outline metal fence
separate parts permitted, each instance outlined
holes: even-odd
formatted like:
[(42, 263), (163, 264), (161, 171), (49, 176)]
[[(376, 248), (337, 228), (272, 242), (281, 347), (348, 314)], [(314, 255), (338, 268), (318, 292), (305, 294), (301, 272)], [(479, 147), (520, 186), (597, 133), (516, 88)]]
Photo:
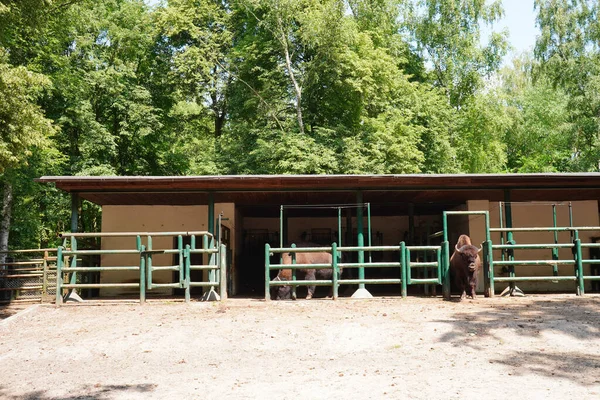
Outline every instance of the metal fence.
[[(441, 248), (437, 246), (406, 246), (405, 242), (401, 242), (398, 246), (337, 246), (336, 242), (329, 247), (304, 247), (300, 248), (293, 245), (287, 248), (271, 248), (269, 244), (265, 244), (265, 300), (271, 300), (271, 287), (291, 286), (294, 298), (297, 286), (331, 286), (334, 300), (338, 297), (339, 286), (344, 284), (373, 285), (400, 285), (399, 293), (403, 297), (407, 297), (407, 285), (442, 284), (443, 262)], [(341, 262), (344, 254), (355, 252), (362, 253), (381, 252), (394, 252), (398, 261), (382, 262), (370, 262), (370, 256), (368, 262)], [(367, 278), (362, 274), (358, 273), (359, 279), (342, 279), (340, 271), (351, 269), (363, 269), (366, 268), (385, 268), (395, 272), (396, 277), (390, 278)], [(295, 254), (300, 253), (313, 253), (316, 252), (326, 252), (332, 255), (332, 264), (297, 264)], [(301, 269), (333, 269), (332, 280), (296, 280), (295, 271)], [(283, 269), (291, 269), (292, 280), (274, 281), (270, 280), (270, 271)], [(281, 254), (284, 253), (291, 253), (292, 264), (270, 264), (270, 254)], [(435, 261), (411, 261), (411, 252), (428, 252)], [(427, 278), (413, 278), (413, 269), (433, 269), (432, 276)], [(365, 259), (359, 256), (359, 260)]]
[[(579, 231), (600, 231), (600, 227), (528, 227), (526, 228), (490, 228), (490, 232), (507, 232), (511, 234), (515, 232), (553, 232), (566, 231), (571, 232), (572, 242), (568, 243), (556, 243), (536, 244), (517, 244), (510, 235), (506, 243), (498, 245), (488, 244), (491, 250), (502, 250), (502, 260), (495, 260), (490, 257), (486, 267), (489, 271), (489, 284), (492, 289), (496, 282), (509, 282), (509, 290), (514, 290), (516, 282), (525, 281), (573, 281), (576, 295), (583, 295), (585, 291), (585, 281), (600, 281), (600, 275), (584, 275), (584, 265), (595, 265), (600, 264), (600, 260), (591, 258), (583, 259), (582, 248), (600, 248), (600, 243), (582, 243), (579, 237)], [(533, 249), (547, 249), (552, 250), (552, 257), (548, 259), (526, 260), (515, 260), (514, 250), (531, 250)], [(553, 274), (527, 276), (521, 275), (517, 276), (516, 266), (531, 266), (552, 267)], [(568, 259), (558, 259), (557, 250), (563, 248), (569, 248), (574, 258)], [(573, 273), (559, 276), (558, 269), (560, 265), (573, 267)], [(507, 267), (509, 276), (503, 277), (496, 276), (494, 267)]]
[(4, 303), (15, 302), (47, 302), (52, 301), (55, 293), (56, 281), (56, 255), (57, 249), (52, 249), (37, 249), (17, 250), (0, 252), (5, 256), (5, 262), (0, 264), (0, 302)]
[[(450, 245), (448, 241), (448, 230), (447, 217), (451, 215), (481, 215), (485, 217), (486, 240), (482, 243), (483, 257), (484, 295), (490, 297), (495, 295), (494, 285), (499, 282), (507, 282), (511, 291), (519, 281), (573, 281), (576, 295), (584, 295), (586, 281), (600, 282), (600, 275), (592, 273), (585, 275), (584, 265), (592, 265), (591, 271), (597, 270), (596, 266), (600, 265), (600, 259), (594, 257), (584, 258), (582, 249), (600, 249), (600, 243), (582, 243), (578, 234), (583, 231), (600, 231), (600, 227), (558, 227), (490, 228), (488, 211), (448, 211), (443, 214), (444, 240), (440, 246), (408, 246), (403, 242), (398, 246), (375, 246), (337, 247), (335, 243), (330, 247), (304, 247), (272, 248), (267, 244), (265, 248), (265, 299), (270, 299), (270, 288), (280, 286), (291, 286), (294, 295), (297, 286), (331, 286), (334, 298), (337, 298), (339, 285), (346, 284), (370, 285), (393, 284), (401, 285), (400, 295), (405, 298), (407, 291), (407, 286), (419, 284), (428, 285), (442, 285), (445, 299), (450, 297)], [(528, 244), (517, 244), (513, 239), (512, 232), (558, 232), (567, 231), (571, 233), (571, 242), (559, 244), (556, 238), (554, 243)], [(327, 252), (333, 255), (331, 264), (296, 264), (294, 254), (310, 252)], [(299, 269), (333, 269), (333, 280), (296, 280), (295, 272)], [(514, 257), (515, 250), (530, 250), (533, 249), (552, 249), (552, 259), (518, 260)], [(364, 278), (364, 268), (390, 268), (398, 271), (396, 277), (387, 279)], [(397, 262), (376, 262), (364, 261), (364, 254), (378, 251), (396, 251)], [(552, 273), (523, 275), (516, 272), (517, 266), (552, 266)], [(292, 279), (288, 281), (270, 281), (270, 271), (288, 269), (292, 270)], [(291, 253), (292, 257), (292, 264), (271, 264), (269, 259), (271, 254)], [(342, 279), (340, 275), (341, 269), (359, 269), (358, 279)], [(343, 253), (359, 252), (358, 263), (341, 262), (341, 255)], [(492, 244), (491, 232), (508, 233), (508, 240), (499, 244)], [(561, 247), (571, 249), (573, 257), (568, 259), (558, 259), (558, 251)], [(571, 274), (558, 275), (558, 269), (560, 265), (573, 267)], [(413, 260), (412, 254), (417, 251), (427, 253), (423, 261)], [(508, 269), (508, 276), (500, 277), (495, 270), (496, 266)], [(413, 272), (416, 268), (426, 271), (423, 277), (414, 277)], [(494, 259), (494, 250), (501, 250), (501, 259)]]
[[(92, 233), (73, 233), (63, 234), (65, 241), (57, 250), (57, 257), (56, 304), (61, 304), (69, 291), (79, 289), (106, 289), (110, 288), (133, 289), (139, 293), (140, 302), (145, 303), (147, 291), (159, 288), (185, 289), (185, 301), (190, 301), (190, 288), (197, 287), (219, 288), (220, 298), (226, 298), (225, 284), (226, 280), (226, 250), (224, 246), (217, 245), (212, 234), (204, 231), (196, 232), (114, 232)], [(115, 274), (115, 279), (121, 279), (117, 282), (79, 283), (77, 278), (79, 274), (90, 272), (100, 273), (109, 271), (116, 272), (134, 271), (136, 278), (134, 282), (127, 281), (121, 274)], [(85, 258), (92, 256), (110, 256), (108, 255), (127, 256), (135, 256), (136, 261), (135, 265), (114, 265), (106, 266), (85, 264)], [(120, 249), (78, 249), (78, 238), (119, 238)], [(175, 265), (159, 266), (154, 265), (153, 257), (160, 254), (168, 254), (177, 256), (179, 262)], [(155, 248), (152, 240), (158, 237), (170, 237), (177, 238), (177, 246), (173, 248)], [(178, 272), (178, 278), (170, 282), (156, 282), (154, 273), (160, 271), (169, 271)], [(191, 254), (209, 254), (209, 262), (205, 265), (194, 265), (191, 261)], [(192, 281), (190, 271), (195, 270), (209, 270), (207, 281)], [(201, 238), (202, 248), (196, 248), (196, 238)], [(190, 238), (190, 244), (183, 246), (183, 237)]]

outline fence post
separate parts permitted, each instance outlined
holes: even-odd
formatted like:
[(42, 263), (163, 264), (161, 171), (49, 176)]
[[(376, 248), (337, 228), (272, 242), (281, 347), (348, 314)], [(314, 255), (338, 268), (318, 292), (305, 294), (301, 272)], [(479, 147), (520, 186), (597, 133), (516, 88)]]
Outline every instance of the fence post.
[(269, 243), (265, 243), (265, 300), (267, 301), (271, 300), (270, 293), (270, 247)]
[(219, 291), (221, 302), (227, 298), (227, 292), (226, 288), (227, 276), (226, 270), (227, 264), (227, 250), (225, 244), (219, 244), (220, 248), (220, 261), (219, 284)]
[[(144, 304), (146, 300), (145, 281), (146, 259), (145, 246), (141, 245), (139, 249), (140, 253), (140, 262), (139, 266), (140, 270), (140, 304)], [(147, 264), (150, 265), (150, 260)]]
[[(191, 297), (191, 259), (192, 251), (197, 250), (196, 243), (196, 235), (191, 235), (190, 240), (190, 245), (186, 247), (188, 248), (187, 256), (188, 260), (186, 265), (185, 278), (186, 282), (185, 289), (185, 293), (186, 303)], [(202, 261), (205, 255), (201, 254)]]
[(62, 303), (62, 287), (63, 283), (62, 268), (63, 258), (62, 254), (63, 248), (62, 246), (58, 246), (57, 251), (56, 277), (56, 299), (55, 304), (59, 307)]
[[(152, 260), (151, 253), (148, 254), (146, 266), (147, 270), (147, 289), (152, 291), (153, 287), (153, 264)], [(139, 247), (143, 250), (141, 251), (147, 251), (145, 250), (151, 251), (152, 249), (152, 238), (149, 234), (147, 237), (147, 247), (143, 246)]]
[(443, 272), (444, 270), (443, 279), (443, 296), (445, 300), (450, 300), (451, 293), (450, 282), (449, 265), (450, 261), (449, 246), (449, 242), (445, 240), (442, 244), (443, 248)]
[[(210, 253), (209, 262), (210, 265), (218, 265), (219, 261), (219, 255), (216, 253)], [(216, 281), (216, 273), (215, 269), (210, 269), (208, 275), (208, 279), (211, 283)], [(217, 243), (214, 237), (213, 237), (210, 242), (210, 249), (219, 251), (219, 248)], [(211, 286), (210, 290), (214, 290), (214, 286)]]
[(412, 284), (412, 280), (411, 261), (411, 254), (410, 250), (407, 246), (405, 251), (406, 257), (406, 273), (407, 285), (411, 285)]
[(183, 239), (182, 235), (178, 235), (177, 240), (178, 251), (179, 269), (179, 287), (182, 287), (184, 283), (185, 279), (184, 262), (184, 252)]
[(334, 241), (332, 244), (332, 252), (331, 250), (332, 258), (332, 295), (334, 301), (338, 298), (338, 271), (339, 271), (337, 259), (337, 245)]
[(486, 243), (488, 262), (488, 268), (487, 270), (489, 282), (488, 285), (488, 291), (485, 295), (488, 297), (494, 297), (495, 293), (494, 272), (493, 249), (491, 240), (487, 240)]
[[(294, 300), (298, 299), (297, 298), (297, 287), (294, 283), (292, 286), (291, 297)], [(296, 282), (296, 272), (297, 272), (295, 268), (292, 268), (291, 271), (292, 282)], [(296, 263), (296, 253), (292, 251), (291, 256), (291, 262), (294, 266)], [(296, 248), (296, 244), (292, 242), (291, 246), (292, 248)]]
[[(557, 226), (557, 215), (556, 204), (552, 204), (553, 216), (553, 227), (556, 228)], [(559, 258), (559, 251), (557, 247), (553, 247), (552, 250), (552, 260), (558, 260)], [(555, 264), (552, 266), (553, 270), (553, 274), (554, 276), (558, 276), (558, 264)], [(553, 234), (554, 240), (554, 244), (558, 244), (558, 231), (554, 230)], [(571, 234), (572, 236), (572, 231)]]
[[(437, 266), (437, 274), (438, 284), (442, 285), (443, 281), (443, 276), (442, 272), (443, 262), (442, 248), (438, 247), (436, 250), (436, 256), (438, 265)], [(434, 290), (434, 294), (435, 296), (435, 292)]]
[(400, 244), (400, 252), (401, 274), (401, 296), (406, 299), (407, 296), (407, 264), (406, 249), (406, 245), (403, 240)]
[[(72, 255), (71, 264), (71, 268), (77, 268), (77, 256), (76, 252), (78, 248), (77, 243), (77, 239), (73, 236), (71, 236), (71, 249), (73, 253)], [(76, 271), (72, 271), (70, 277), (70, 284), (76, 284), (77, 282), (77, 273)], [(73, 291), (76, 289), (69, 289), (69, 294)]]
[(585, 294), (584, 289), (583, 265), (582, 256), (581, 241), (578, 237), (575, 241), (576, 259), (576, 272), (578, 284), (577, 291), (577, 295), (582, 296)]
[(190, 253), (191, 246), (187, 244), (183, 255), (185, 260), (185, 275), (184, 279), (185, 295), (185, 302), (189, 304), (191, 297), (191, 284), (190, 286), (191, 278), (191, 251)]
[(47, 286), (48, 264), (48, 251), (44, 251), (43, 264), (42, 288), (40, 302), (43, 303), (44, 299), (47, 295)]

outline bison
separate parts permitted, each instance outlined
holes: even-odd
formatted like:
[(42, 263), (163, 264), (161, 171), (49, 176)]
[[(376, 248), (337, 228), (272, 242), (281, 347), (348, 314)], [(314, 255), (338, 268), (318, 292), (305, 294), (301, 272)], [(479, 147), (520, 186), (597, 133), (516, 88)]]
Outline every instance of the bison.
[(450, 259), (450, 274), (456, 286), (461, 293), (460, 300), (467, 298), (467, 287), (469, 292), (468, 295), (475, 300), (476, 296), (476, 289), (478, 276), (478, 272), (481, 267), (481, 260), (479, 256), (481, 249), (473, 245), (468, 235), (463, 234), (459, 237), (453, 253)]
[[(332, 257), (331, 253), (323, 251), (323, 252), (296, 252), (296, 264), (332, 264)], [(315, 279), (332, 280), (333, 272), (332, 268), (325, 269), (297, 269), (297, 278), (307, 280), (317, 280)], [(275, 300), (288, 299), (291, 297), (291, 285), (277, 286)], [(292, 269), (282, 269), (272, 281), (288, 281), (292, 279)], [(292, 264), (292, 257), (291, 253), (283, 253), (283, 264)], [(316, 287), (314, 284), (308, 287), (307, 299), (311, 299), (314, 295)], [(315, 244), (307, 243), (305, 244), (300, 244), (299, 247), (315, 247)]]

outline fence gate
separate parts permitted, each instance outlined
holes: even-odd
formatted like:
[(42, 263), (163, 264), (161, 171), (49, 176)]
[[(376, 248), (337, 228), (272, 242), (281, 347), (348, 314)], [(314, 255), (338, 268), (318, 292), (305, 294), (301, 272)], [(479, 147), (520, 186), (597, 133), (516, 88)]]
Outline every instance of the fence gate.
[(2, 252), (5, 254), (5, 260), (0, 266), (0, 302), (4, 303), (15, 302), (43, 302), (51, 301), (55, 294), (56, 276), (56, 249), (33, 249), (29, 250), (19, 250)]
[[(65, 242), (57, 250), (56, 304), (61, 304), (63, 300), (64, 290), (86, 289), (119, 288), (139, 289), (140, 303), (145, 303), (147, 291), (162, 288), (185, 289), (185, 301), (190, 301), (190, 288), (195, 287), (205, 287), (211, 289), (204, 294), (203, 300), (215, 300), (226, 298), (226, 250), (224, 245), (218, 245), (211, 233), (204, 231), (196, 232), (132, 232), (70, 233), (64, 234)], [(120, 238), (118, 248), (86, 250), (77, 248), (77, 239), (82, 237), (111, 238)], [(137, 260), (135, 265), (88, 266), (85, 262), (86, 257), (99, 256), (120, 255), (122, 260)], [(78, 283), (77, 275), (86, 272), (95, 272), (100, 273), (105, 271), (121, 272), (126, 274), (114, 275), (114, 282)], [(157, 237), (177, 237), (177, 248), (156, 248), (153, 243)], [(178, 261), (176, 265), (155, 265), (154, 258), (158, 255), (174, 255)], [(170, 282), (158, 281), (155, 274), (160, 271), (177, 272), (170, 275), (178, 277)], [(206, 265), (192, 264), (191, 259), (194, 254), (207, 254), (208, 261)], [(191, 271), (206, 271), (199, 280), (191, 280)], [(135, 279), (127, 279), (123, 276), (132, 272), (136, 275)], [(190, 244), (184, 245), (183, 237), (190, 237)], [(200, 249), (196, 244), (196, 238), (201, 238), (202, 244)], [(214, 289), (219, 289), (219, 295)], [(70, 241), (70, 248), (66, 245)], [(129, 246), (123, 245), (130, 242)]]

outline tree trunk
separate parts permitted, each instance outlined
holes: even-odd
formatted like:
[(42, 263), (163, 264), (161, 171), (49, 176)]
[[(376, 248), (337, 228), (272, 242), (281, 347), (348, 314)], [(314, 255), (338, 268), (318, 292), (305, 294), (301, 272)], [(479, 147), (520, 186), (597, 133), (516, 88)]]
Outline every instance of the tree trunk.
[[(225, 120), (226, 114), (225, 108), (226, 106), (226, 102), (223, 98), (220, 102), (216, 86), (216, 83), (213, 86), (213, 90), (210, 95), (211, 99), (211, 103), (210, 107), (214, 114), (214, 137), (217, 138), (221, 137)], [(218, 72), (216, 66), (213, 71), (215, 75), (215, 81), (216, 81)]]
[(223, 125), (225, 120), (224, 112), (220, 114), (219, 110), (215, 110), (215, 118), (214, 122), (215, 136), (217, 138), (221, 137), (223, 129)]
[[(4, 252), (8, 250), (9, 233), (10, 229), (11, 216), (13, 200), (13, 188), (11, 183), (5, 181), (4, 187), (4, 191), (2, 209), (2, 218), (0, 222), (0, 251)], [(7, 254), (5, 253), (0, 253), (0, 265), (5, 263)], [(3, 265), (0, 269), (6, 269)]]
[(278, 23), (280, 31), (281, 37), (281, 41), (285, 55), (286, 64), (286, 68), (288, 72), (291, 81), (293, 85), (296, 96), (296, 107), (297, 117), (299, 128), (300, 133), (304, 135), (304, 128), (302, 112), (301, 106), (302, 90), (297, 81), (294, 74), (290, 55), (288, 43), (283, 26), (283, 22), (278, 18)]

